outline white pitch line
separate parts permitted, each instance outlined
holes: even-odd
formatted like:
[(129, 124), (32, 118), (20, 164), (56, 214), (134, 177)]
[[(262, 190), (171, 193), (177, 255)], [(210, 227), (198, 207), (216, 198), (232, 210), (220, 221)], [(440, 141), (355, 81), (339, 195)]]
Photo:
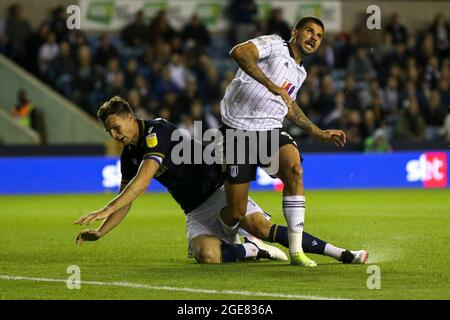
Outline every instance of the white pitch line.
[[(324, 300), (349, 300), (351, 299), (318, 296), (287, 294), (255, 291), (257, 292), (248, 291), (228, 290), (221, 290), (201, 289), (181, 287), (160, 286), (156, 286), (144, 284), (124, 282), (111, 282), (89, 281), (80, 281), (79, 284), (104, 286), (121, 287), (141, 289), (154, 290), (176, 291), (181, 292), (203, 293), (210, 294), (235, 295), (239, 295), (255, 297), (283, 298), (288, 299)], [(66, 279), (57, 279), (45, 278), (29, 277), (5, 275), (0, 275), (0, 279), (6, 280), (25, 281), (48, 282), (68, 283)]]

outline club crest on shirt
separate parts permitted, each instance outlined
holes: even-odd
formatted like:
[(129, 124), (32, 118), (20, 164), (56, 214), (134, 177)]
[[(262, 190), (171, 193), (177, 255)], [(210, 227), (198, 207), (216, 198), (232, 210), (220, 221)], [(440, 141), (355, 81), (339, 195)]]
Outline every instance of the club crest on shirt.
[(149, 148), (153, 148), (157, 146), (158, 142), (158, 141), (156, 133), (152, 133), (146, 136), (146, 143)]
[(233, 165), (229, 167), (230, 172), (230, 176), (233, 178), (237, 177), (238, 173), (238, 166)]

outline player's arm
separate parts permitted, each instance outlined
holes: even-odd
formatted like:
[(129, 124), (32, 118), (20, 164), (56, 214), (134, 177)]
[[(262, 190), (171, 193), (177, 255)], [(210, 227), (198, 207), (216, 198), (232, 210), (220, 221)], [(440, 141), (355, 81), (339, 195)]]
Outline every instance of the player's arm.
[(280, 95), (281, 88), (275, 85), (263, 72), (258, 66), (257, 63), (259, 59), (259, 53), (258, 49), (255, 44), (248, 40), (247, 42), (239, 44), (232, 48), (230, 52), (230, 56), (234, 59), (241, 69), (250, 76), (263, 85), (271, 92), (276, 95)]
[[(76, 244), (81, 245), (85, 241), (96, 241), (102, 237), (118, 225), (125, 217), (128, 213), (131, 208), (132, 204), (129, 204), (118, 210), (106, 218), (102, 223), (99, 228), (95, 229), (87, 229), (79, 232), (76, 239)], [(122, 183), (119, 192), (119, 195), (127, 185), (126, 183)]]
[(153, 159), (143, 160), (136, 175), (124, 189), (121, 193), (101, 209), (83, 216), (75, 222), (75, 224), (86, 225), (93, 221), (103, 219), (109, 216), (118, 210), (130, 204), (139, 196), (146, 191), (153, 177), (154, 177), (160, 166), (159, 162)]
[(311, 122), (295, 101), (292, 100), (291, 104), (288, 107), (288, 113), (286, 116), (286, 118), (306, 132), (309, 135), (317, 139), (331, 142), (338, 146), (344, 146), (346, 142), (346, 137), (344, 132), (340, 130), (322, 130), (315, 125), (315, 124)]

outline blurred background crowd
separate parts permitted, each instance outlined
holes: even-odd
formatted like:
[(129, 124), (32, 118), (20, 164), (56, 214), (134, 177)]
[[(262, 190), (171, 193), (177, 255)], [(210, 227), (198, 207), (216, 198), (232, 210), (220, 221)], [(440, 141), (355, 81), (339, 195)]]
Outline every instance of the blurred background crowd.
[[(203, 130), (220, 126), (220, 101), (229, 82), (233, 79), (237, 66), (227, 54), (235, 44), (261, 35), (277, 33), (288, 42), (292, 26), (285, 21), (282, 9), (274, 8), (268, 18), (262, 21), (257, 19), (257, 6), (251, 1), (229, 1), (228, 13), (232, 28), (226, 36), (212, 34), (197, 16), (192, 16), (191, 20), (179, 30), (172, 27), (165, 12), (161, 11), (150, 21), (146, 20), (143, 12), (138, 12), (134, 20), (117, 34), (87, 34), (80, 30), (69, 31), (66, 26), (66, 11), (62, 6), (54, 8), (36, 29), (31, 28), (23, 7), (19, 3), (12, 5), (0, 19), (0, 52), (22, 66), (94, 117), (99, 104), (115, 95), (120, 95), (128, 100), (138, 116), (142, 118), (162, 117), (192, 132), (194, 120), (203, 120)], [(356, 26), (352, 32), (327, 33), (317, 54), (304, 60), (308, 76), (298, 94), (298, 102), (310, 119), (322, 128), (339, 128), (345, 131), (349, 141), (368, 151), (390, 151), (392, 141), (450, 141), (450, 26), (448, 18), (442, 13), (437, 14), (434, 20), (422, 30), (412, 30), (402, 22), (401, 14), (396, 13), (383, 21), (382, 30), (376, 38), (367, 36), (367, 27)], [(39, 114), (33, 113), (33, 102), (28, 99), (26, 92), (21, 91), (12, 114), (28, 126), (31, 119), (39, 124)], [(304, 141), (310, 139), (299, 129), (286, 122), (286, 127), (295, 138)]]

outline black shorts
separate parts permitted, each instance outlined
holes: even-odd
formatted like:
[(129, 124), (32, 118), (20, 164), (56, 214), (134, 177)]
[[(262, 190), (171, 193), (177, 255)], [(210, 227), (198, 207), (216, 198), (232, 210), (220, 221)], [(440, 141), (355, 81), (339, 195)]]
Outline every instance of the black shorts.
[[(220, 130), (223, 136), (223, 158), (224, 162), (222, 170), (228, 183), (233, 184), (247, 183), (256, 179), (257, 167), (269, 167), (270, 163), (269, 159), (278, 152), (281, 147), (288, 144), (292, 144), (297, 148), (295, 140), (287, 133), (279, 129), (274, 129), (270, 131), (255, 131), (235, 129), (223, 124)], [(232, 130), (238, 136), (234, 138), (234, 142), (231, 146), (229, 141), (227, 141), (227, 137), (226, 130)], [(227, 157), (227, 152), (233, 151), (233, 154)], [(276, 174), (269, 174), (273, 177)], [(301, 161), (304, 159), (301, 156)]]

